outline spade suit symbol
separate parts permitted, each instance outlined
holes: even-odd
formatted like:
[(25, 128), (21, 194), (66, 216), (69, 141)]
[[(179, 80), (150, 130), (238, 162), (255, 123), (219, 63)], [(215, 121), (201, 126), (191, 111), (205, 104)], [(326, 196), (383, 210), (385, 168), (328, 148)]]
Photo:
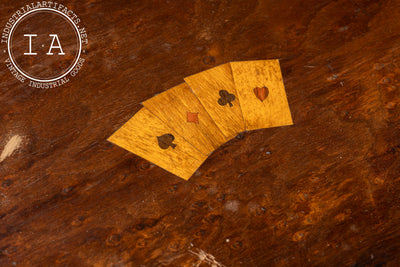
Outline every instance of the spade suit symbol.
[(177, 145), (175, 144), (173, 144), (173, 142), (175, 138), (173, 135), (168, 133), (157, 137), (158, 143), (160, 148), (166, 150), (164, 149), (168, 149), (171, 146), (174, 150)]
[(219, 97), (218, 104), (222, 106), (223, 106), (229, 103), (230, 108), (231, 107), (234, 105), (231, 102), (235, 100), (235, 95), (229, 93), (229, 92), (225, 90), (221, 90), (220, 89), (219, 94), (221, 97), (220, 99)]

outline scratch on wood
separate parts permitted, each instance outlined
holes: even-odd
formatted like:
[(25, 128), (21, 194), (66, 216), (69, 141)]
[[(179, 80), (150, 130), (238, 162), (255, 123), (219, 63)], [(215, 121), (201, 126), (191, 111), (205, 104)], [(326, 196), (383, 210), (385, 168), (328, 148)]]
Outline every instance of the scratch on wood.
[(197, 249), (197, 253), (191, 250), (188, 251), (193, 255), (194, 255), (198, 257), (198, 261), (195, 266), (197, 267), (201, 265), (199, 264), (205, 263), (209, 264), (212, 267), (224, 267), (224, 265), (216, 261), (215, 257), (212, 255), (200, 249)]
[(18, 135), (14, 135), (7, 143), (4, 148), (0, 156), (0, 163), (8, 157), (11, 156), (14, 151), (18, 150), (21, 144), (23, 139), (22, 137)]

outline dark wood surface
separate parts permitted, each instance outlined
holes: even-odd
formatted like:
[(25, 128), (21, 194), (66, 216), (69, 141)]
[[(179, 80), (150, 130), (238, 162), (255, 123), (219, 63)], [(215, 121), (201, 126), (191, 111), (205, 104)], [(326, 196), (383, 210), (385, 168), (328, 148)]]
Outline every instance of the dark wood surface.
[[(89, 36), (89, 46), (84, 68), (69, 84), (53, 89), (35, 89), (19, 83), (2, 64), (0, 71), (0, 152), (12, 136), (20, 136), (23, 142), (14, 153), (0, 162), (0, 266), (314, 266), (399, 266), (400, 262), (400, 88), (400, 1), (356, 0), (185, 1), (181, 0), (149, 1), (62, 1), (82, 18)], [(110, 143), (105, 140), (141, 108), (141, 102), (182, 82), (184, 77), (229, 61), (279, 58), (294, 122), (292, 126), (243, 133), (216, 150), (189, 181), (185, 181)], [(14, 11), (27, 2), (18, 0), (0, 2), (0, 17), (3, 25)]]

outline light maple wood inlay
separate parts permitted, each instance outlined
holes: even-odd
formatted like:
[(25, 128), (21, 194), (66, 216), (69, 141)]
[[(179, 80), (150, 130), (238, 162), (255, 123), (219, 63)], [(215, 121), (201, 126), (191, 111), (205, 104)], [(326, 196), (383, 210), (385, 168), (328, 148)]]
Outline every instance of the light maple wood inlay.
[[(191, 176), (207, 157), (207, 156), (201, 153), (172, 129), (166, 125), (146, 108), (143, 108), (138, 112), (126, 123), (107, 140), (137, 155), (186, 180), (190, 178)], [(159, 146), (159, 140), (167, 139), (164, 143), (169, 141), (166, 137), (172, 135), (175, 139), (169, 143), (174, 145)]]
[[(245, 122), (246, 130), (252, 130), (279, 126), (292, 125), (293, 123), (286, 95), (281, 72), (278, 60), (260, 60), (256, 61), (233, 62), (231, 64), (233, 75)], [(262, 101), (257, 94), (258, 90), (254, 88), (262, 88), (267, 86), (269, 93)]]
[[(233, 81), (232, 72), (229, 64), (224, 64), (185, 78), (186, 81), (215, 122), (227, 138), (231, 139), (239, 133), (245, 130), (243, 118), (239, 100), (236, 92), (235, 85)], [(225, 91), (235, 96), (235, 100), (231, 102), (231, 104), (222, 105), (218, 104), (218, 100), (221, 98), (220, 91)]]

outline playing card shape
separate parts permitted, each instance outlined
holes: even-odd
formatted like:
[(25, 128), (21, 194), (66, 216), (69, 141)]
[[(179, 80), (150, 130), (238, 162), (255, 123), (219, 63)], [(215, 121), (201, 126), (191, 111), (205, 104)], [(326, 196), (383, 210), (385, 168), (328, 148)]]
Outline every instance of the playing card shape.
[(232, 75), (230, 64), (224, 64), (185, 78), (185, 80), (219, 128), (228, 140), (234, 137), (239, 133), (245, 130), (245, 128), (242, 113), (235, 86)]
[(278, 60), (262, 60), (258, 61), (231, 62), (233, 76), (245, 123), (246, 130), (250, 130), (289, 125), (293, 125), (291, 114), (288, 103)]
[[(187, 84), (184, 83), (163, 92), (143, 102), (143, 105), (147, 108), (162, 121), (171, 128), (173, 129), (182, 137), (204, 154), (208, 155), (222, 144), (226, 142), (227, 139), (216, 125), (210, 116), (190, 89)], [(188, 118), (188, 113), (198, 113), (196, 118), (189, 116)]]
[(184, 179), (189, 179), (205, 160), (207, 156), (200, 152), (194, 147), (181, 137), (172, 129), (166, 125), (146, 108), (143, 108), (137, 113), (107, 140), (147, 160)]

